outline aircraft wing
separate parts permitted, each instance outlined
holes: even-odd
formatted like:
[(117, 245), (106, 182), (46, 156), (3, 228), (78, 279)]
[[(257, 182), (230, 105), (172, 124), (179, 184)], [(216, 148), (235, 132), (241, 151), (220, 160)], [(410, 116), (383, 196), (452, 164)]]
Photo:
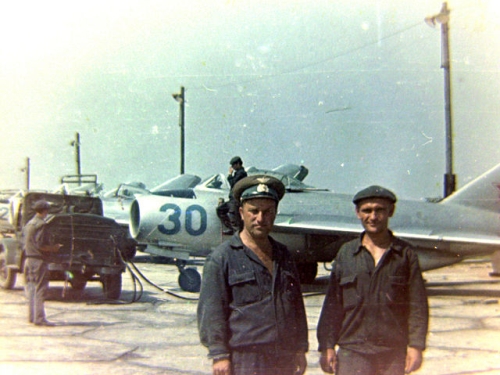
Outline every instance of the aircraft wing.
[[(360, 235), (363, 230), (360, 224), (345, 221), (345, 217), (324, 217), (326, 218), (308, 216), (300, 217), (295, 216), (288, 218), (278, 218), (274, 225), (274, 231), (286, 233), (317, 234), (354, 237)], [(500, 236), (474, 233), (454, 232), (438, 232), (427, 230), (419, 230), (415, 228), (412, 230), (405, 230), (393, 229), (394, 235), (410, 242), (417, 242), (440, 243), (442, 242), (469, 245), (474, 244), (479, 245), (500, 246)]]
[[(418, 253), (422, 269), (426, 270), (448, 265), (463, 260), (464, 258), (491, 254), (494, 249), (500, 249), (500, 236), (489, 233), (481, 233), (465, 230), (461, 231), (451, 230), (441, 230), (436, 225), (435, 229), (418, 227), (406, 228), (398, 227), (396, 219), (395, 224), (392, 228), (394, 235), (407, 241), (415, 247)], [(324, 215), (296, 215), (288, 217), (284, 215), (279, 215), (275, 223), (273, 231), (281, 236), (300, 235), (308, 236), (312, 242), (324, 243), (333, 238), (337, 244), (334, 249), (338, 250), (342, 244), (359, 236), (363, 230), (359, 222), (348, 220), (346, 216)], [(326, 245), (319, 253), (329, 253)], [(318, 240), (323, 237), (323, 241)]]
[(362, 228), (358, 221), (354, 221), (346, 220), (346, 216), (322, 215), (295, 215), (287, 217), (286, 215), (278, 215), (274, 225), (274, 232), (281, 232), (308, 233), (331, 235), (349, 235), (349, 237), (358, 235), (362, 232)]
[(454, 232), (439, 234), (433, 233), (429, 234), (421, 233), (415, 233), (399, 231), (395, 231), (394, 234), (409, 241), (448, 242), (458, 244), (467, 244), (469, 245), (474, 244), (481, 245), (500, 246), (500, 239), (498, 236), (480, 235), (473, 233), (462, 233)]

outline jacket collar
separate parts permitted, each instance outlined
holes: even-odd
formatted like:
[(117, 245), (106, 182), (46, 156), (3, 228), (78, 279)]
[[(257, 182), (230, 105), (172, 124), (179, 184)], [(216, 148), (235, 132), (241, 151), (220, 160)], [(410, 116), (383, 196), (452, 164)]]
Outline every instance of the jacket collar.
[[(246, 248), (242, 241), (240, 237), (239, 232), (236, 232), (229, 240), (229, 244), (230, 246), (233, 250), (242, 249)], [(280, 246), (278, 246), (276, 241), (270, 236), (268, 236), (269, 239), (273, 248), (273, 259), (279, 258), (281, 257), (281, 253), (279, 253), (281, 250)]]
[[(395, 237), (393, 233), (390, 229), (389, 232), (392, 238), (392, 241), (388, 249), (388, 250), (392, 250), (397, 252), (399, 253), (403, 250), (403, 246), (402, 245), (399, 241), (397, 237)], [(363, 231), (357, 239), (356, 238), (357, 244), (356, 249), (354, 253), (354, 254), (358, 254), (361, 250), (363, 246), (362, 243), (363, 236), (365, 235), (365, 231)]]

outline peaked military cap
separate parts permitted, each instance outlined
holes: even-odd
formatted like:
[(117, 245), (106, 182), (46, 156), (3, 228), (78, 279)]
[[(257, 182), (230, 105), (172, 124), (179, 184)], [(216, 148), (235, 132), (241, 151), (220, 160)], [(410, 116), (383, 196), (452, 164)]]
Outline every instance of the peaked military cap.
[(281, 200), (285, 193), (285, 186), (279, 179), (266, 175), (252, 175), (247, 177), (246, 177), (237, 182), (233, 188), (233, 192), (234, 198), (238, 201), (243, 201), (256, 198), (267, 198), (272, 199), (278, 202)]
[(43, 200), (39, 200), (35, 202), (33, 208), (36, 212), (41, 212), (39, 211), (47, 210), (50, 208), (50, 204), (47, 201)]
[(235, 157), (231, 158), (230, 163), (230, 165), (232, 165), (236, 163), (242, 163), (242, 159), (238, 156), (233, 156)]
[(389, 190), (383, 187), (376, 185), (372, 185), (360, 191), (354, 196), (353, 201), (356, 204), (360, 202), (361, 200), (369, 198), (379, 198), (386, 199), (394, 203), (397, 201), (395, 194)]

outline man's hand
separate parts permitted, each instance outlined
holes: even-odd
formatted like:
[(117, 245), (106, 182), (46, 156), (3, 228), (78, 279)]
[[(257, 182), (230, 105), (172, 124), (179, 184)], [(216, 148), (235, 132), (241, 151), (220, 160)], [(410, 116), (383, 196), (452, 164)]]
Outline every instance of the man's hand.
[(230, 375), (232, 374), (231, 367), (231, 363), (230, 359), (226, 358), (227, 359), (222, 359), (214, 361), (213, 366), (213, 375)]
[(406, 360), (405, 373), (408, 374), (419, 369), (422, 363), (422, 351), (419, 349), (411, 347), (408, 347), (407, 351)]
[(296, 369), (295, 375), (302, 375), (304, 374), (307, 367), (307, 361), (305, 352), (301, 352), (296, 354), (295, 362), (297, 370)]
[(335, 372), (336, 365), (337, 363), (337, 359), (335, 351), (333, 348), (329, 348), (321, 352), (320, 363), (321, 367), (324, 372), (332, 374)]

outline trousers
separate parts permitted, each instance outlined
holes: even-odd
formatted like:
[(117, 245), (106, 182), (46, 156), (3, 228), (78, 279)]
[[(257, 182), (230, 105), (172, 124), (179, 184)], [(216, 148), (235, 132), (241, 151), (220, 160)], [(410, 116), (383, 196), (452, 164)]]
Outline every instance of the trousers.
[(341, 347), (338, 352), (337, 356), (338, 364), (338, 375), (404, 375), (406, 356), (406, 349), (394, 351), (390, 351), (374, 354), (363, 354), (350, 350), (344, 349)]
[(273, 351), (262, 352), (260, 351), (232, 351), (232, 357), (233, 375), (292, 375), (296, 372), (295, 360), (296, 356), (295, 353), (277, 353)]
[(239, 232), (242, 228), (242, 224), (241, 217), (239, 211), (239, 205), (237, 201), (232, 197), (230, 200), (219, 205), (216, 209), (217, 214), (223, 225), (234, 232)]
[(43, 260), (34, 258), (27, 258), (24, 266), (26, 294), (29, 302), (29, 314), (28, 312), (29, 322), (37, 324), (46, 320), (44, 306), (45, 294), (49, 283), (47, 265)]

